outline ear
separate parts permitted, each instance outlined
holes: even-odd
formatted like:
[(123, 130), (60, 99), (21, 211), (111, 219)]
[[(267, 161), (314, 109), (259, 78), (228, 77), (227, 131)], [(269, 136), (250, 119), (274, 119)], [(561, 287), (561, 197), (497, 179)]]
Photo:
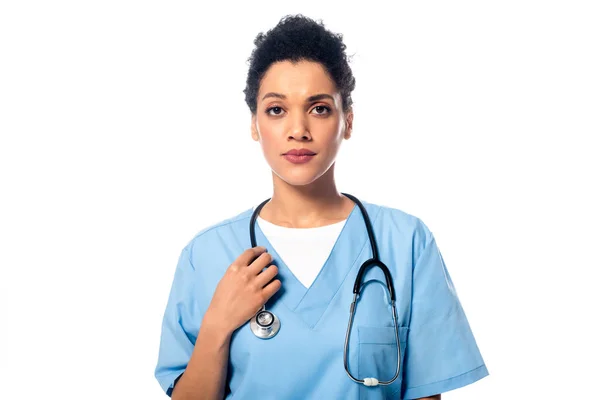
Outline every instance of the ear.
[(353, 110), (354, 109), (350, 108), (345, 117), (345, 123), (346, 127), (345, 128), (344, 136), (345, 140), (350, 139), (352, 133), (353, 115)]
[(256, 125), (256, 114), (253, 114), (251, 120), (251, 135), (254, 141), (259, 141), (259, 137)]

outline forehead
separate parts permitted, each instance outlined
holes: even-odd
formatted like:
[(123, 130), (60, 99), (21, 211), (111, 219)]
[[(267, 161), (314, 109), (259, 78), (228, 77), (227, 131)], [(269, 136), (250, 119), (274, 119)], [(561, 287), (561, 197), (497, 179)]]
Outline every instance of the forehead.
[(262, 95), (268, 92), (275, 92), (284, 94), (290, 97), (298, 96), (303, 97), (316, 93), (327, 93), (334, 95), (337, 90), (335, 84), (321, 63), (309, 61), (301, 61), (294, 63), (286, 60), (274, 63), (268, 69), (262, 79), (259, 90), (259, 101), (262, 97)]

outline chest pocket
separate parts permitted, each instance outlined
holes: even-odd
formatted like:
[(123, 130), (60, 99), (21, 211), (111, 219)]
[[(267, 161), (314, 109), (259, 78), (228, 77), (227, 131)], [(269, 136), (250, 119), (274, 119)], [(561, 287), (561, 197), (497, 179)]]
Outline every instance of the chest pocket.
[[(362, 326), (357, 326), (358, 334), (358, 374), (357, 378), (362, 379), (368, 377), (372, 377), (376, 378), (380, 381), (386, 381), (392, 379), (397, 369), (397, 353), (395, 332), (395, 328), (391, 326), (384, 327)], [(389, 385), (383, 385), (368, 387), (361, 384), (359, 391), (359, 397), (361, 400), (370, 399), (397, 399), (401, 388), (403, 373), (403, 364), (408, 332), (409, 327), (398, 327), (398, 333), (401, 353), (400, 364), (400, 373), (396, 380)]]

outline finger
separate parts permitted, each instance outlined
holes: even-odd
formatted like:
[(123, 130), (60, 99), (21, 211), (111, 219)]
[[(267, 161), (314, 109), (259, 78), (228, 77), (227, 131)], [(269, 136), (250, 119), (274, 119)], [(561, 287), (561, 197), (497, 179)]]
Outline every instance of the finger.
[(281, 287), (281, 281), (276, 279), (277, 280), (274, 280), (263, 288), (263, 292), (264, 300), (265, 304), (268, 299), (270, 299)]
[(258, 287), (262, 289), (263, 288), (276, 276), (278, 272), (278, 268), (274, 265), (270, 265), (267, 269), (260, 273), (259, 273), (255, 279), (255, 282)]
[(250, 248), (241, 253), (239, 257), (235, 260), (234, 264), (238, 264), (242, 266), (246, 266), (250, 265), (252, 261), (256, 259), (259, 256), (266, 251), (266, 247), (258, 246), (256, 247)]
[(270, 264), (272, 260), (272, 256), (268, 253), (264, 252), (257, 257), (248, 267), (250, 273), (256, 275), (260, 274), (262, 270)]

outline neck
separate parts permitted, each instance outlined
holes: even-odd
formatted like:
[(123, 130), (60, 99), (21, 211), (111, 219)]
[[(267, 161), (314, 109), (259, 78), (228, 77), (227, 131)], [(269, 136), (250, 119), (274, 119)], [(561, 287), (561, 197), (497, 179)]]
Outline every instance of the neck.
[(338, 192), (333, 175), (333, 165), (326, 173), (318, 179), (310, 184), (302, 186), (290, 185), (273, 172), (273, 195), (271, 199), (263, 208), (260, 213), (260, 217), (276, 225), (294, 228), (309, 228), (329, 225), (346, 219), (354, 206), (354, 202), (342, 194)]

